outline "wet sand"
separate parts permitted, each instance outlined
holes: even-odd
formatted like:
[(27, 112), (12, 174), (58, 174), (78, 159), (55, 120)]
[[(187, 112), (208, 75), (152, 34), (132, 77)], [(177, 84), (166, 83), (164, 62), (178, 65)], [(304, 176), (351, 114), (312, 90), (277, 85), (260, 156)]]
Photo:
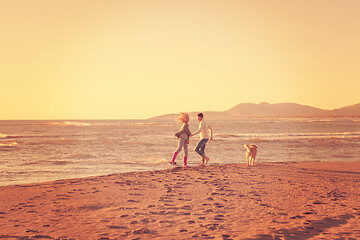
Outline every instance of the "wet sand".
[(0, 239), (338, 239), (360, 239), (360, 162), (290, 162), (288, 163), (260, 163), (249, 169), (245, 164), (217, 165), (185, 168), (177, 167), (166, 170), (120, 174), (15, 186), (0, 187)]

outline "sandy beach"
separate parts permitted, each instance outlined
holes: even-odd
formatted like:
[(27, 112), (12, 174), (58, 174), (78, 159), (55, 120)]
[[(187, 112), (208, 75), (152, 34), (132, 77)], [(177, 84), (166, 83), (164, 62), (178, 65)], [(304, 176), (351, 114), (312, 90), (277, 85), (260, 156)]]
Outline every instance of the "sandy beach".
[(35, 184), (0, 187), (0, 239), (360, 239), (360, 162), (289, 162), (287, 163), (260, 163), (249, 169), (245, 164), (215, 165), (187, 168), (177, 167), (167, 170), (118, 174), (104, 176), (64, 180)]

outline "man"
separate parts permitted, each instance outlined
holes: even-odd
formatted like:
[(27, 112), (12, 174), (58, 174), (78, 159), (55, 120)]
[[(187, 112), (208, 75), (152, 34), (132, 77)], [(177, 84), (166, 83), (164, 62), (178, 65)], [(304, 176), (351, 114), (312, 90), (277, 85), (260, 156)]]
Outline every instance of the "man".
[(209, 159), (205, 154), (205, 148), (206, 144), (209, 140), (209, 132), (210, 134), (210, 141), (214, 140), (213, 139), (213, 132), (211, 127), (204, 121), (204, 117), (202, 113), (200, 113), (196, 116), (199, 118), (197, 118), (199, 122), (199, 127), (197, 131), (190, 136), (192, 136), (196, 135), (200, 133), (200, 140), (195, 149), (195, 150), (202, 158), (202, 162), (203, 163), (199, 164), (203, 166), (206, 165), (209, 160)]

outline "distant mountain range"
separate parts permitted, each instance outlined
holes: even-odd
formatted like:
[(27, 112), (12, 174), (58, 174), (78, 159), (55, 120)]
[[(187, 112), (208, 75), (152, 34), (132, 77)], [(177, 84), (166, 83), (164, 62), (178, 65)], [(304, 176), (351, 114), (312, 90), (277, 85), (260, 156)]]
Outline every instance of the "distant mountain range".
[[(228, 110), (224, 111), (202, 111), (206, 118), (229, 118), (227, 119), (236, 118), (270, 118), (274, 117), (293, 118), (308, 118), (313, 117), (317, 118), (338, 117), (360, 117), (360, 104), (357, 104), (343, 107), (338, 109), (330, 110), (326, 110), (304, 105), (293, 103), (285, 103), (271, 104), (264, 102), (259, 104), (247, 103), (239, 104), (232, 108)], [(167, 115), (157, 116), (151, 119), (162, 119), (173, 118), (177, 116), (177, 114), (165, 114)], [(191, 118), (194, 118), (198, 112), (191, 112), (189, 114)]]

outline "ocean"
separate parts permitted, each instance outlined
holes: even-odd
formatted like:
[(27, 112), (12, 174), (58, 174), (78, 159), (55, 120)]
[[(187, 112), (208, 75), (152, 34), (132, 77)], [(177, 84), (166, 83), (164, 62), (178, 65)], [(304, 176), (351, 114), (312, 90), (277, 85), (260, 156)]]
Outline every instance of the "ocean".
[[(104, 175), (118, 173), (166, 169), (172, 167), (169, 163), (177, 146), (177, 139), (173, 134), (179, 130), (180, 125), (173, 120), (96, 120), (50, 121), (43, 120), (39, 121), (0, 121), (0, 186), (23, 184), (82, 177)], [(309, 161), (360, 161), (360, 119), (317, 119), (303, 118), (301, 119), (265, 119), (207, 120), (214, 130), (214, 140), (208, 143), (205, 151), (210, 158), (210, 164), (245, 163), (245, 152), (244, 143), (258, 145), (258, 155), (255, 163), (268, 162)], [(200, 137), (195, 135), (190, 141), (188, 162), (188, 166), (197, 166), (202, 159), (193, 151)], [(191, 132), (197, 130), (198, 122), (195, 118), (189, 121)], [(182, 152), (177, 158), (178, 165), (182, 166)]]

